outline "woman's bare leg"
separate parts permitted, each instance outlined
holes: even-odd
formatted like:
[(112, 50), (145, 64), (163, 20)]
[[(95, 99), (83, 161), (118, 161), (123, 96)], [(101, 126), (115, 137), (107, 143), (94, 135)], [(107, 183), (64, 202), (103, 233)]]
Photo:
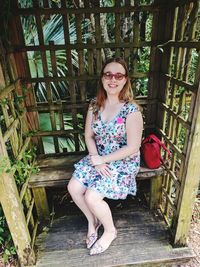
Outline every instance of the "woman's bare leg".
[(116, 236), (116, 229), (114, 225), (112, 216), (111, 211), (107, 203), (103, 200), (103, 196), (97, 192), (92, 190), (88, 189), (85, 194), (85, 200), (87, 204), (87, 205), (94, 215), (100, 220), (104, 227), (104, 232), (102, 236), (98, 241), (98, 245), (99, 243), (103, 248), (107, 249), (113, 240)]
[(96, 229), (95, 229), (97, 222), (97, 220), (95, 216), (91, 211), (87, 205), (85, 201), (85, 193), (87, 188), (84, 187), (78, 180), (73, 177), (72, 177), (68, 185), (68, 190), (72, 198), (75, 203), (85, 215), (88, 221), (88, 236), (95, 232)]

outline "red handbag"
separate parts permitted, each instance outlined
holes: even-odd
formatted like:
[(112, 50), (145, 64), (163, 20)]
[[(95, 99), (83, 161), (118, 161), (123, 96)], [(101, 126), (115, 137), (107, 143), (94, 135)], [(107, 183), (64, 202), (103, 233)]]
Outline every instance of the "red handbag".
[(144, 162), (148, 168), (153, 169), (159, 168), (161, 164), (162, 161), (163, 163), (163, 159), (161, 156), (161, 147), (165, 150), (167, 151), (168, 155), (170, 155), (170, 152), (168, 148), (162, 143), (158, 137), (153, 134), (151, 134), (145, 138), (142, 142), (141, 147), (141, 155)]

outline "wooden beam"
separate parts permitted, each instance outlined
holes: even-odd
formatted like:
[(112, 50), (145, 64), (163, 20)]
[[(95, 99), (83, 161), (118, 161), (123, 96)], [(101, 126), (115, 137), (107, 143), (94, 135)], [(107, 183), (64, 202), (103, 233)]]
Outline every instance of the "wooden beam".
[[(14, 244), (16, 248), (19, 259), (22, 265), (30, 265), (35, 263), (35, 255), (33, 250), (31, 247), (31, 240), (27, 225), (26, 224), (26, 220), (23, 211), (16, 185), (13, 175), (10, 173), (6, 173), (6, 170), (1, 173), (0, 186), (0, 200), (6, 219), (9, 228), (11, 233)], [(8, 169), (10, 164), (6, 148), (4, 142), (2, 134), (0, 129), (0, 160), (1, 164), (6, 161), (6, 166)]]
[[(72, 76), (68, 75), (61, 77), (57, 77), (53, 76), (45, 77), (31, 78), (27, 77), (23, 78), (23, 81), (26, 82), (30, 83), (43, 82), (51, 82), (68, 81), (82, 81), (87, 80), (85, 81), (92, 80), (98, 80), (99, 78), (99, 76), (97, 75), (93, 75), (84, 74), (80, 75)], [(149, 74), (147, 73), (142, 73), (136, 72), (138, 73), (134, 73), (129, 77), (133, 79), (140, 78), (144, 78), (148, 77)]]
[[(129, 42), (109, 43), (103, 43), (100, 39), (99, 42), (93, 43), (77, 43), (71, 44), (73, 43), (59, 44), (55, 44), (53, 48), (55, 50), (64, 50), (68, 49), (73, 50), (73, 49), (77, 50), (82, 49), (93, 49), (112, 48), (122, 48), (120, 47), (128, 48), (133, 47), (137, 48), (142, 47), (147, 47), (156, 46), (160, 44), (161, 42), (144, 41), (136, 42)], [(32, 51), (49, 51), (51, 50), (51, 46), (46, 44), (42, 44), (31, 46), (22, 45), (18, 44), (14, 44), (9, 47), (8, 52), (11, 53), (25, 52)], [(198, 45), (198, 42), (194, 42), (197, 43)]]
[[(88, 44), (81, 43), (69, 44), (71, 43), (63, 44), (64, 45), (58, 44), (54, 45), (54, 50), (64, 50), (68, 49), (73, 50), (73, 49), (77, 50), (82, 49), (92, 49), (97, 48), (95, 49), (108, 48), (131, 48), (129, 47), (136, 48), (148, 47), (163, 48), (175, 47), (180, 48), (180, 47), (185, 48), (193, 48), (200, 49), (200, 42), (196, 41), (176, 41), (172, 40), (165, 42), (161, 39), (158, 43), (158, 41), (145, 41), (129, 42), (107, 43), (86, 43)], [(29, 51), (50, 51), (51, 49), (50, 45), (44, 45), (46, 44), (30, 46), (22, 45), (17, 45), (15, 44), (10, 46), (8, 49), (8, 53), (28, 52)]]
[(140, 12), (149, 12), (153, 13), (157, 12), (162, 9), (166, 10), (167, 9), (175, 9), (176, 7), (184, 5), (192, 2), (195, 0), (180, 0), (182, 1), (177, 1), (162, 3), (147, 5), (130, 5), (110, 7), (100, 7), (96, 6), (91, 8), (92, 7), (76, 8), (65, 8), (63, 7), (55, 9), (56, 8), (44, 8), (40, 7), (26, 8), (19, 8), (15, 9), (13, 13), (17, 15), (31, 15), (38, 14), (42, 15), (59, 14), (61, 15), (70, 14), (96, 13), (96, 14), (105, 13), (109, 13)]
[(92, 7), (92, 10), (89, 6), (89, 8), (64, 8), (64, 7), (56, 9), (54, 8), (44, 8), (40, 7), (34, 8), (22, 8), (14, 10), (15, 15), (33, 15), (37, 14), (41, 15), (58, 14), (62, 15), (71, 14), (78, 14), (91, 13), (95, 14), (106, 13), (113, 13), (136, 12), (136, 11), (140, 12), (144, 11), (151, 12), (157, 12), (159, 9), (158, 4), (157, 6), (153, 5), (144, 5), (140, 6), (130, 6), (110, 7)]
[(186, 245), (188, 233), (189, 231), (192, 214), (192, 210), (195, 199), (197, 192), (199, 181), (200, 172), (199, 171), (199, 164), (200, 142), (200, 85), (199, 83), (198, 93), (195, 105), (193, 116), (192, 128), (189, 139), (190, 140), (187, 151), (184, 171), (181, 185), (180, 194), (178, 202), (177, 215), (176, 221), (174, 222), (173, 227), (175, 230), (174, 245), (181, 246)]

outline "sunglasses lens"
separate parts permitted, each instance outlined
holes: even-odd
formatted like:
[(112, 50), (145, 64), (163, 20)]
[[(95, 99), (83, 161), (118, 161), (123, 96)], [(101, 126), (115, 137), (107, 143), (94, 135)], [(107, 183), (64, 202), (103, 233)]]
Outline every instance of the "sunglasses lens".
[(122, 80), (124, 77), (124, 75), (119, 73), (115, 74), (115, 79), (118, 80)]
[(121, 80), (126, 76), (124, 74), (118, 73), (114, 74), (110, 73), (104, 73), (103, 75), (105, 79), (110, 80), (114, 77), (116, 80)]
[(113, 75), (110, 73), (104, 73), (103, 75), (105, 79), (110, 80), (112, 79)]

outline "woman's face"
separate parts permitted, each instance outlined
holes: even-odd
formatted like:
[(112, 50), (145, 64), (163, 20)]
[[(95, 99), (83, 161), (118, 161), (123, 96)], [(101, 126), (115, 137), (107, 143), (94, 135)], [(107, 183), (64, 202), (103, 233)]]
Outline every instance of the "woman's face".
[(127, 81), (126, 72), (124, 68), (121, 64), (116, 62), (112, 62), (112, 63), (107, 64), (103, 71), (102, 82), (104, 88), (108, 96), (109, 95), (119, 95), (120, 92), (123, 88)]

